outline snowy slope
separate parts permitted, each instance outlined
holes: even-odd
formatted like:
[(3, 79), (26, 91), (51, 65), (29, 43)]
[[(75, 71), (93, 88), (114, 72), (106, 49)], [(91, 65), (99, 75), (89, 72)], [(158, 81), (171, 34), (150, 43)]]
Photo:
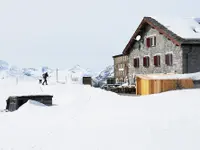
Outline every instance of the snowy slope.
[[(109, 92), (103, 90), (81, 85), (73, 84), (51, 84), (48, 86), (40, 86), (30, 82), (25, 82), (16, 86), (9, 84), (0, 85), (0, 90), (4, 93), (0, 95), (0, 100), (5, 101), (5, 94), (23, 94), (26, 90), (26, 93), (35, 91), (37, 93), (48, 93), (54, 95), (54, 101), (55, 106), (47, 107), (41, 104), (30, 101), (24, 105), (17, 111), (10, 113), (0, 113), (0, 149), (7, 150), (61, 150), (65, 149), (76, 150), (134, 150), (132, 149), (141, 150), (200, 150), (199, 142), (200, 134), (200, 103), (199, 99), (200, 93), (200, 89), (191, 90), (172, 91), (155, 95), (139, 97), (125, 97)], [(0, 108), (5, 108), (4, 103), (0, 102)], [(14, 93), (13, 89), (19, 89)]]

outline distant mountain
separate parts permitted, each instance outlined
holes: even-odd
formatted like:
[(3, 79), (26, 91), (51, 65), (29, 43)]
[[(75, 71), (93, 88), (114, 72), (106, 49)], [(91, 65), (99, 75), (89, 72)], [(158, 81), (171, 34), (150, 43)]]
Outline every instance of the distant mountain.
[(7, 70), (9, 68), (9, 64), (6, 62), (2, 60), (0, 60), (0, 71), (5, 70)]
[[(38, 68), (20, 68), (16, 66), (12, 65), (9, 65), (6, 61), (0, 60), (0, 79), (2, 79), (12, 77), (16, 77), (20, 78), (20, 77), (24, 78), (29, 77), (29, 78), (38, 79), (42, 77), (42, 75), (44, 72), (48, 72), (50, 76), (51, 79), (55, 81), (57, 80), (63, 82), (69, 82), (82, 84), (82, 79), (85, 75), (86, 76), (92, 77), (93, 83), (96, 86), (105, 82), (108, 77), (113, 77), (114, 75), (114, 68), (113, 66), (109, 66), (99, 73), (96, 73), (92, 71), (89, 69), (85, 69), (80, 66), (81, 65), (76, 65), (73, 67), (69, 69), (62, 70), (58, 70), (58, 72), (54, 69), (48, 68), (50, 67), (45, 66)], [(57, 77), (58, 74), (58, 78)]]
[(73, 73), (71, 74), (76, 73), (77, 74), (78, 73), (82, 75), (83, 76), (93, 76), (94, 73), (88, 69), (84, 69), (79, 66), (81, 65), (77, 65), (73, 67), (68, 70), (68, 72)]
[(109, 66), (107, 67), (97, 75), (98, 76), (93, 77), (94, 82), (100, 86), (106, 83), (107, 79), (111, 77), (111, 78), (114, 77), (114, 66), (112, 65), (113, 66)]

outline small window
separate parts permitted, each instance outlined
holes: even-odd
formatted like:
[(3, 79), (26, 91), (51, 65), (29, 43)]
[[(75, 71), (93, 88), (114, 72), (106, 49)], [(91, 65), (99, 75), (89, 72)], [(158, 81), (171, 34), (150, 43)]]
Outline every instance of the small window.
[(154, 63), (155, 67), (160, 67), (160, 57), (161, 56), (157, 55), (155, 56), (154, 57)]
[(143, 56), (143, 66), (145, 67), (149, 67), (150, 63), (149, 58), (149, 56), (145, 56), (144, 58)]
[(165, 57), (165, 64), (168, 66), (172, 66), (173, 64), (173, 55), (171, 54), (166, 54)]
[(134, 58), (134, 66), (135, 68), (139, 68), (139, 58)]
[(146, 45), (149, 49), (149, 47), (153, 47), (156, 46), (156, 36), (153, 36), (146, 38)]

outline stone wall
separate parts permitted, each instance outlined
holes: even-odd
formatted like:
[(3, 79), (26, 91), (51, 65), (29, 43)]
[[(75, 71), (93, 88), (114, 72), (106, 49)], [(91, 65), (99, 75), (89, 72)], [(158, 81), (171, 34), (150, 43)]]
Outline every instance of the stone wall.
[[(164, 35), (160, 34), (157, 30), (152, 28), (151, 26), (147, 26), (145, 30), (143, 35), (141, 35), (141, 40), (138, 42), (136, 42), (129, 55), (129, 71), (128, 76), (129, 74), (129, 81), (132, 85), (134, 81), (133, 76), (136, 74), (143, 74), (162, 73), (172, 73), (176, 72), (179, 73), (183, 73), (182, 65), (183, 63), (182, 57), (183, 53), (182, 52), (182, 48), (173, 44), (171, 40), (167, 39)], [(156, 46), (147, 48), (146, 43), (146, 38), (152, 35), (156, 35)], [(165, 54), (167, 53), (172, 53), (173, 55), (173, 65), (168, 67), (165, 63)], [(150, 66), (147, 68), (143, 66), (143, 57), (145, 56), (149, 56), (150, 58)], [(160, 55), (160, 67), (155, 67), (154, 64), (154, 55)], [(139, 68), (134, 68), (133, 63), (134, 58), (138, 58), (137, 57), (141, 58), (139, 62), (140, 64)]]

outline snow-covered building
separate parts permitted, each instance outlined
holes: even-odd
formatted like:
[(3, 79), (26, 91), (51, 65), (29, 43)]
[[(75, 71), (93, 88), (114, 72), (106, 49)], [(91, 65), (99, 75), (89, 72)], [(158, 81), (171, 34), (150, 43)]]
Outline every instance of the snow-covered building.
[(192, 18), (180, 18), (172, 17), (168, 18), (156, 17), (144, 17), (133, 35), (123, 51), (123, 55), (128, 55), (129, 67), (128, 71), (129, 81), (132, 84), (134, 81), (133, 77), (137, 74), (167, 73), (192, 73), (200, 71), (200, 25), (198, 19)]

